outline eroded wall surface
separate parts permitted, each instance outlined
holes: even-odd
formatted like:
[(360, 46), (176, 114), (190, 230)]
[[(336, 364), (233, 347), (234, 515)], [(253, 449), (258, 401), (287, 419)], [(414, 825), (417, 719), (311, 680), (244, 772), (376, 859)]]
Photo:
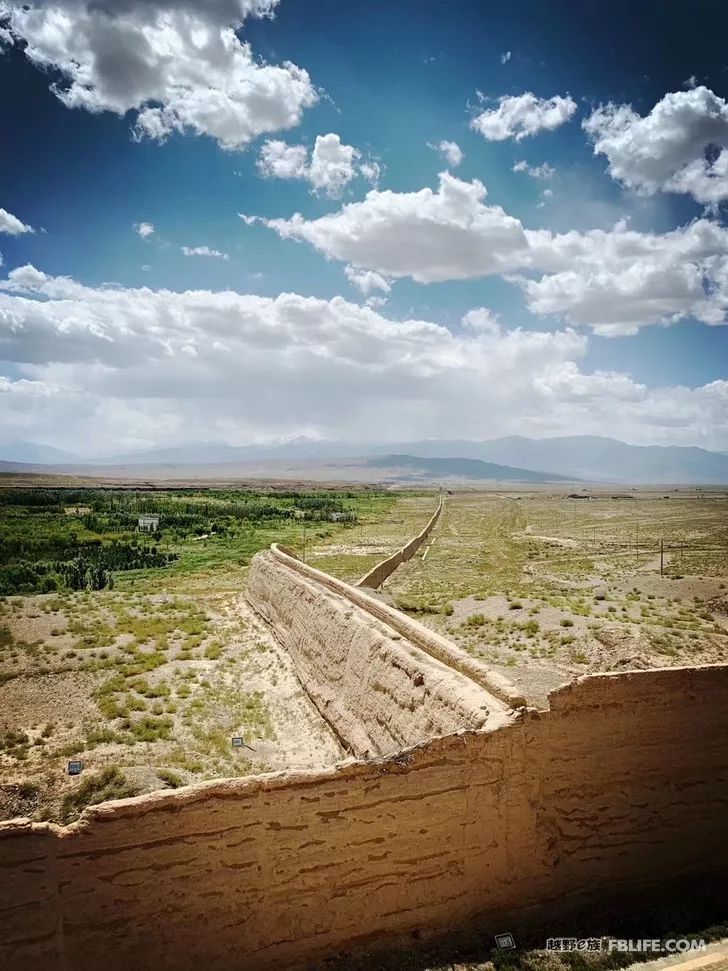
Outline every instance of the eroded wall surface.
[(290, 654), (303, 687), (346, 748), (361, 758), (388, 754), (431, 737), (448, 734), (462, 728), (495, 727), (512, 717), (505, 704), (470, 678), (422, 650), (416, 643), (335, 590), (323, 586), (326, 576), (291, 558), (290, 554), (275, 549), (254, 556), (248, 580), (248, 599)]
[(371, 943), (386, 943), (411, 934), (445, 932), (476, 916), (480, 926), (515, 927), (527, 912), (555, 915), (573, 904), (636, 891), (658, 892), (665, 882), (701, 880), (709, 873), (728, 873), (725, 821), (728, 816), (728, 666), (591, 676), (553, 694), (550, 712), (519, 711), (510, 724), (490, 732), (472, 731), (434, 740), (381, 761), (349, 763), (321, 773), (280, 774), (215, 783), (109, 804), (89, 810), (84, 821), (70, 828), (12, 823), (0, 825), (0, 966), (9, 971), (126, 971), (133, 967), (179, 971), (283, 968)]
[[(276, 632), (282, 643), (295, 651), (297, 636), (291, 620), (304, 629), (310, 623), (316, 625), (324, 603), (330, 609), (328, 594), (334, 594), (334, 601), (342, 607), (345, 617), (351, 617), (350, 604), (362, 609), (356, 614), (355, 624), (368, 623), (373, 619), (380, 622), (376, 629), (386, 631), (388, 637), (399, 635), (425, 655), (443, 663), (446, 667), (479, 685), (490, 695), (492, 708), (523, 707), (526, 701), (515, 686), (483, 662), (470, 655), (453, 642), (400, 611), (371, 596), (364, 590), (331, 576), (300, 561), (292, 552), (274, 543), (270, 550), (256, 555), (252, 561), (248, 586), (248, 599)], [(337, 656), (334, 628), (328, 626), (328, 633), (319, 639), (319, 651)], [(290, 598), (298, 600), (298, 609), (292, 612), (286, 604)], [(299, 589), (303, 581), (307, 594), (301, 598)], [(305, 680), (308, 673), (303, 669), (299, 675)], [(275, 594), (270, 584), (275, 575)], [(419, 735), (414, 741), (420, 741), (425, 736)]]
[[(304, 686), (344, 742), (360, 756), (327, 771), (282, 773), (220, 781), (95, 807), (68, 828), (20, 820), (0, 824), (0, 967), (9, 971), (124, 971), (159, 967), (169, 971), (272, 971), (367, 947), (449, 932), (477, 918), (479, 928), (508, 929), (540, 914), (553, 920), (575, 906), (633, 899), (640, 888), (645, 901), (676, 883), (685, 889), (728, 878), (728, 665), (588, 676), (551, 694), (549, 711), (508, 707), (508, 683), (489, 693), (490, 673), (449, 642), (365, 593), (311, 568), (278, 548), (256, 557), (250, 575), (250, 599), (290, 651)], [(397, 749), (384, 759), (363, 757)]]

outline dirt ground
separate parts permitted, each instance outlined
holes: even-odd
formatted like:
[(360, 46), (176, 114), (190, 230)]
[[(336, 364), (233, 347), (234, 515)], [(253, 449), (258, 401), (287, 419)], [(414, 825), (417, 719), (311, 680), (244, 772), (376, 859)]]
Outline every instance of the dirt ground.
[[(86, 799), (112, 798), (211, 778), (332, 764), (344, 756), (336, 739), (302, 691), (289, 659), (244, 602), (245, 569), (224, 576), (205, 571), (172, 578), (161, 572), (139, 588), (10, 598), (0, 601), (0, 819), (24, 814), (36, 818), (73, 819)], [(728, 499), (672, 493), (669, 500), (643, 492), (631, 501), (602, 497), (580, 502), (540, 490), (520, 496), (506, 493), (458, 492), (448, 496), (442, 518), (421, 551), (387, 581), (380, 595), (483, 659), (518, 685), (532, 704), (544, 706), (552, 689), (586, 672), (727, 661), (728, 657)], [(437, 498), (432, 494), (401, 494), (384, 515), (367, 514), (343, 537), (308, 537), (306, 562), (352, 581), (419, 532), (434, 510)], [(81, 778), (67, 775), (67, 761), (79, 759), (85, 767)], [(107, 771), (94, 794), (85, 780)]]
[[(432, 542), (385, 583), (383, 590), (398, 605), (484, 659), (519, 686), (534, 705), (546, 705), (548, 691), (586, 672), (724, 662), (728, 659), (728, 499), (674, 495), (667, 499), (643, 492), (628, 501), (607, 496), (579, 502), (562, 496), (458, 493), (448, 497), (444, 515), (432, 535)], [(660, 540), (663, 545), (661, 574)]]
[[(124, 779), (119, 795), (181, 785), (195, 781), (289, 768), (309, 768), (336, 763), (345, 753), (300, 686), (290, 660), (238, 593), (191, 598), (178, 595), (134, 595), (109, 593), (15, 597), (3, 604), (0, 624), (4, 645), (0, 667), (0, 819), (23, 814), (56, 819), (64, 816), (64, 803), (89, 775), (111, 766), (118, 768)], [(68, 760), (84, 762), (83, 778), (67, 775)], [(232, 736), (242, 738), (243, 745), (233, 748)]]

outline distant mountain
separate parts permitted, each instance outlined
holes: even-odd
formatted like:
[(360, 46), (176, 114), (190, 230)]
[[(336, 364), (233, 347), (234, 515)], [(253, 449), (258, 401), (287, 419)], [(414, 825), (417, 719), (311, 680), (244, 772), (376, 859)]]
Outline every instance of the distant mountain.
[(53, 465), (84, 462), (84, 460), (73, 454), (48, 445), (19, 440), (0, 446), (0, 460), (13, 463)]
[(459, 478), (529, 483), (540, 482), (544, 483), (570, 481), (567, 477), (553, 473), (530, 470), (486, 462), (477, 459), (463, 458), (454, 458), (422, 457), (405, 454), (391, 454), (370, 459), (365, 463), (368, 467), (384, 469), (400, 472), (404, 469), (409, 470), (418, 477), (451, 478)]
[[(419, 459), (471, 460), (506, 467), (516, 471), (536, 473), (538, 478), (518, 481), (554, 481), (583, 480), (607, 483), (668, 485), (695, 485), (728, 484), (728, 455), (695, 447), (659, 446), (632, 446), (613, 439), (594, 436), (576, 436), (536, 439), (515, 436), (484, 441), (428, 439), (403, 443), (359, 443), (310, 439), (304, 437), (243, 446), (206, 442), (87, 459), (83, 459), (47, 445), (16, 441), (0, 448), (0, 461), (18, 464), (73, 467), (78, 471), (92, 467), (177, 466), (227, 466), (274, 462), (284, 464), (330, 462), (332, 475), (343, 460), (385, 458), (394, 454)], [(473, 466), (470, 471), (477, 477), (507, 479), (506, 473), (477, 475)]]
[[(424, 457), (459, 457), (470, 458), (528, 469), (545, 469), (556, 470), (565, 477), (608, 483), (613, 482), (640, 484), (728, 484), (728, 456), (696, 447), (660, 446), (631, 446), (613, 439), (594, 436), (576, 436), (540, 439), (515, 436), (487, 441), (448, 440), (426, 440), (400, 444), (397, 450)], [(392, 446), (381, 446), (380, 451), (390, 451)]]
[(185, 465), (196, 464), (224, 464), (268, 460), (303, 460), (321, 458), (336, 458), (362, 454), (362, 445), (325, 440), (309, 439), (304, 436), (290, 439), (242, 446), (234, 446), (223, 443), (205, 442), (106, 456), (95, 460), (93, 464), (114, 465), (138, 465), (161, 464)]

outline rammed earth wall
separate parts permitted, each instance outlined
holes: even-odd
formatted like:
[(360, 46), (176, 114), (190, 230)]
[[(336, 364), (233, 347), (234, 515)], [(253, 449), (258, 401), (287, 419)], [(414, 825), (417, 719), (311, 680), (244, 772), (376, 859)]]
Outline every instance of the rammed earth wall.
[(480, 926), (515, 927), (529, 913), (557, 915), (565, 908), (615, 895), (658, 892), (669, 882), (681, 881), (687, 894), (692, 882), (728, 872), (725, 826), (728, 812), (728, 667), (650, 671), (587, 677), (553, 694), (550, 712), (519, 711), (512, 722), (490, 732), (470, 731), (432, 740), (382, 761), (349, 763), (325, 772), (286, 773), (214, 783), (109, 804), (89, 810), (81, 823), (65, 828), (17, 821), (0, 825), (0, 966), (9, 971), (124, 971), (138, 967), (179, 971), (284, 968), (372, 942), (385, 945), (416, 934), (446, 933), (477, 916)]
[(510, 929), (540, 916), (551, 921), (579, 906), (598, 906), (604, 899), (654, 902), (672, 885), (688, 896), (693, 886), (724, 885), (728, 874), (728, 666), (640, 671), (585, 677), (551, 694), (548, 712), (509, 707), (507, 682), (488, 690), (490, 674), (443, 638), (430, 641), (404, 615), (276, 550), (257, 556), (250, 577), (250, 598), (294, 656), (304, 686), (353, 752), (396, 751), (386, 757), (352, 759), (328, 771), (282, 773), (214, 782), (93, 807), (69, 828), (20, 820), (0, 824), (0, 968), (7, 971), (127, 971), (131, 968), (177, 971), (277, 971), (372, 945), (386, 946), (451, 932), (477, 919), (479, 928)]
[(357, 581), (356, 586), (377, 589), (400, 565), (413, 557), (430, 534), (442, 514), (444, 500), (441, 495), (436, 510), (428, 523), (420, 533), (389, 557), (375, 565), (371, 570)]

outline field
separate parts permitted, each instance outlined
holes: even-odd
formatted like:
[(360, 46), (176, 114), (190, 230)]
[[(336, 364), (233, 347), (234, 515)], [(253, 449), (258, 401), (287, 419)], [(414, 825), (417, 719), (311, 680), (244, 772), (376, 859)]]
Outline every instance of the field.
[[(605, 494), (586, 500), (532, 493), (518, 497), (485, 493), (455, 494), (449, 498), (431, 545), (393, 575), (383, 588), (396, 604), (485, 660), (521, 687), (533, 704), (543, 704), (550, 689), (581, 674), (599, 671), (728, 661), (728, 497), (706, 494), (701, 499), (672, 492), (668, 498), (639, 492), (617, 499)], [(660, 574), (660, 541), (664, 547)]]
[[(12, 490), (1, 492), (0, 615), (0, 819), (18, 815), (71, 821), (89, 802), (222, 776), (329, 764), (343, 756), (339, 744), (300, 687), (288, 658), (244, 602), (247, 567), (253, 554), (278, 540), (307, 555), (314, 547), (340, 549), (359, 531), (390, 520), (398, 498), (384, 491), (184, 490)], [(139, 515), (159, 515), (159, 528), (150, 534), (136, 529)], [(82, 783), (66, 774), (68, 760), (84, 761)], [(243, 746), (232, 748), (232, 736), (242, 738)]]
[[(0, 493), (0, 538), (0, 819), (20, 815), (70, 821), (90, 802), (218, 777), (331, 764), (344, 756), (338, 742), (302, 690), (288, 658), (244, 601), (247, 567), (253, 554), (276, 540), (292, 547), (311, 564), (352, 582), (420, 530), (436, 508), (436, 494), (349, 488), (293, 491), (283, 486), (276, 489), (6, 489)], [(457, 491), (447, 496), (444, 514), (424, 548), (387, 581), (381, 595), (482, 658), (521, 687), (532, 704), (543, 705), (551, 688), (590, 671), (714, 662), (728, 660), (728, 498), (715, 493), (655, 495), (642, 490), (622, 499), (603, 494), (583, 501), (538, 490), (523, 494)], [(85, 765), (81, 780), (68, 778), (67, 762), (79, 758)], [(139, 516), (159, 516), (158, 528), (149, 533), (138, 529)]]

